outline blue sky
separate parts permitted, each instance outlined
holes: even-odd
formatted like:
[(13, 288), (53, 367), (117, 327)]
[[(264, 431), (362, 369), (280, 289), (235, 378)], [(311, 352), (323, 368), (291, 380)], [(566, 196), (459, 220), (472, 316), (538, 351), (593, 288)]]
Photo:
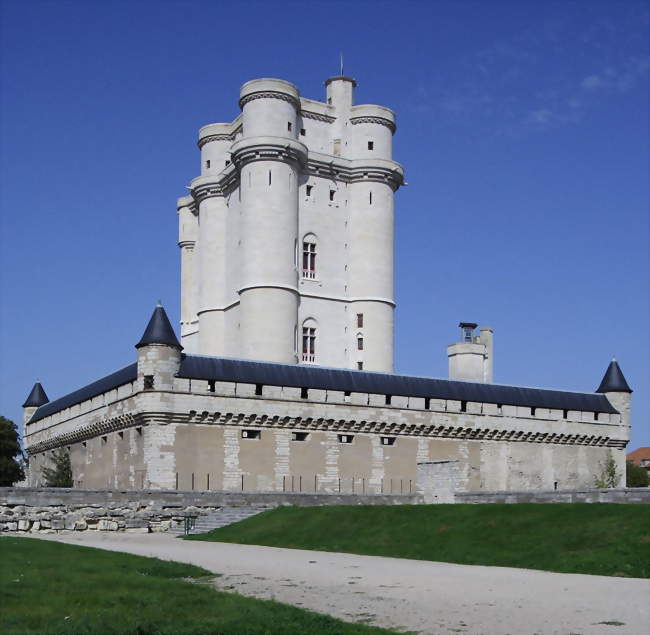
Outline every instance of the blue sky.
[(357, 103), (380, 103), (396, 110), (395, 158), (405, 166), (409, 185), (397, 193), (396, 286), (397, 290), (396, 371), (446, 377), (446, 345), (455, 340), (460, 319), (491, 325), (495, 330), (495, 382), (592, 392), (615, 355), (634, 390), (632, 448), (649, 444), (648, 151), (649, 4), (634, 2), (505, 2), (44, 2), (2, 1), (1, 134), (1, 238), (0, 413), (20, 422), (20, 405), (37, 378), (52, 399), (135, 360), (134, 347), (159, 297), (176, 323), (179, 313), (179, 263), (175, 201), (200, 168), (195, 134), (203, 124), (235, 118), (239, 85), (252, 78), (266, 76), (289, 79), (308, 97), (323, 99), (323, 80), (338, 73), (339, 51), (345, 52), (345, 72), (358, 79)]

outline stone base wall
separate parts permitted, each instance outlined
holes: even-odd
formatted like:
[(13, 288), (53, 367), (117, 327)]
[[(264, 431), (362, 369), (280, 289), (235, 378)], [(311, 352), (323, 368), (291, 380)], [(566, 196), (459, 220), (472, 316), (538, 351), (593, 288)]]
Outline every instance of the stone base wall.
[(165, 531), (182, 524), (187, 517), (194, 518), (215, 512), (222, 508), (255, 507), (262, 509), (284, 506), (369, 505), (417, 504), (423, 501), (416, 495), (341, 495), (217, 492), (147, 490), (93, 490), (58, 488), (0, 488), (0, 531), (42, 532), (47, 533), (65, 530), (122, 531), (144, 533)]
[(458, 504), (469, 503), (475, 504), (494, 503), (615, 503), (650, 504), (650, 488), (621, 488), (619, 489), (586, 489), (526, 492), (495, 491), (489, 492), (456, 492), (454, 496), (454, 502)]

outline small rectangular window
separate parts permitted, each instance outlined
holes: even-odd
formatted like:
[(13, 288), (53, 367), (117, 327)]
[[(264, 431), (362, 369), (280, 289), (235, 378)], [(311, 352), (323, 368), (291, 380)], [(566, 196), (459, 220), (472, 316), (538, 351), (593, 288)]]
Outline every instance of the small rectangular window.
[(598, 412), (594, 412), (594, 420), (597, 421), (599, 420), (599, 414)]
[(430, 398), (428, 397), (426, 397), (424, 401), (424, 406), (426, 410), (430, 409)]
[(385, 404), (387, 405), (391, 405), (392, 399), (392, 395), (386, 395), (385, 398)]
[(227, 166), (231, 164), (231, 161), (229, 160), (225, 160), (225, 166)]
[(262, 396), (263, 392), (263, 385), (258, 383), (255, 387), (255, 395), (258, 396)]
[(292, 130), (292, 124), (291, 122), (287, 122), (287, 129), (290, 133)]
[(311, 196), (313, 188), (313, 185), (307, 185), (306, 188), (306, 196)]
[(308, 399), (308, 388), (304, 387), (302, 387), (301, 390), (301, 396), (300, 394), (301, 399)]
[(374, 148), (374, 142), (372, 141), (368, 141), (368, 150), (373, 150)]
[(466, 412), (467, 410), (467, 401), (461, 401), (460, 411), (462, 412)]
[(208, 380), (208, 391), (211, 392), (215, 392), (216, 385), (216, 381), (214, 380)]
[(369, 205), (372, 205), (373, 200), (372, 199), (372, 193), (370, 190), (369, 195)]
[(142, 436), (142, 427), (136, 427), (136, 432), (138, 436)]
[(334, 201), (335, 191), (336, 190), (330, 190), (329, 193), (329, 199), (330, 201)]
[(536, 416), (536, 407), (531, 407), (531, 416)]
[(308, 433), (306, 432), (292, 432), (292, 440), (294, 441), (298, 441), (303, 442), (301, 441), (306, 441), (308, 437)]
[(306, 132), (304, 128), (301, 128), (300, 130), (300, 134), (301, 136), (305, 136), (306, 134)]
[(357, 327), (359, 328), (363, 328), (364, 323), (363, 322), (364, 318), (363, 313), (358, 313), (357, 316)]
[(564, 409), (563, 412), (563, 418), (566, 419), (568, 418), (568, 412), (570, 412), (566, 409)]
[(338, 438), (339, 443), (343, 443), (350, 444), (353, 442), (354, 436), (352, 435), (344, 434), (340, 434), (339, 433)]
[(124, 433), (125, 432), (122, 431), (118, 432), (118, 435), (120, 439), (123, 439), (124, 437)]
[(502, 404), (498, 404), (496, 405), (497, 409), (497, 413), (499, 414), (502, 414)]
[(150, 390), (154, 388), (154, 376), (152, 375), (145, 375), (144, 378), (144, 390)]
[(103, 445), (107, 444), (107, 436), (102, 436), (101, 439), (101, 444)]
[(269, 170), (268, 175), (268, 181), (269, 187), (272, 183), (272, 172), (273, 171)]
[(396, 438), (394, 437), (390, 437), (382, 436), (381, 439), (381, 444), (383, 445), (392, 446), (395, 444)]
[(357, 362), (357, 369), (359, 370), (363, 370), (363, 362), (361, 361), (359, 362)]
[(211, 167), (211, 162), (210, 160), (206, 160), (205, 164), (207, 169)]
[(255, 439), (259, 440), (261, 437), (261, 432), (258, 430), (242, 430), (241, 434), (242, 438), (249, 439)]
[(362, 336), (359, 336), (357, 339), (357, 349), (359, 350), (363, 350), (364, 348), (364, 341)]

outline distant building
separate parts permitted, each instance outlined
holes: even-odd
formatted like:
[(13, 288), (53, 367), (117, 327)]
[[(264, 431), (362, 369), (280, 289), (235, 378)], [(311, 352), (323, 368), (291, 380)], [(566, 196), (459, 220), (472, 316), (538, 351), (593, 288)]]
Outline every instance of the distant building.
[(627, 454), (627, 460), (639, 466), (644, 468), (650, 472), (650, 447), (641, 447)]
[(394, 493), (413, 491), (423, 483), (462, 491), (560, 489), (592, 486), (611, 452), (623, 474), (630, 429), (630, 389), (617, 362), (612, 360), (596, 392), (584, 393), (493, 384), (493, 329), (462, 321), (460, 341), (448, 346), (449, 380), (393, 374), (393, 196), (403, 180), (402, 168), (391, 159), (395, 115), (383, 106), (354, 106), (352, 78), (336, 77), (327, 81), (326, 103), (301, 98), (295, 86), (282, 80), (262, 79), (243, 84), (240, 95), (241, 115), (231, 123), (206, 125), (199, 133), (202, 172), (178, 204), (182, 269), (181, 338), (179, 342), (162, 306), (157, 306), (138, 344), (136, 362), (69, 395), (50, 401), (39, 383), (24, 402), (25, 446), (29, 455), (29, 484), (42, 483), (41, 471), (57, 448), (69, 448), (76, 487), (94, 487)]

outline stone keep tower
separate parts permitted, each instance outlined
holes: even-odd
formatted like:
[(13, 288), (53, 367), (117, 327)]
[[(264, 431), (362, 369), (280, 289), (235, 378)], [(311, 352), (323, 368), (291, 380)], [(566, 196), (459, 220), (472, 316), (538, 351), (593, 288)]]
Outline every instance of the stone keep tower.
[(279, 79), (256, 79), (241, 86), (239, 105), (243, 113), (232, 122), (207, 125), (200, 130), (201, 175), (191, 182), (189, 195), (178, 200), (182, 276), (181, 307), (181, 342), (187, 353), (392, 372), (394, 295), (393, 278), (394, 222), (394, 193), (403, 182), (403, 168), (392, 160), (392, 136), (395, 130), (395, 113), (380, 105), (354, 105), (355, 80), (339, 75), (326, 81), (326, 103), (300, 97), (297, 86)]

